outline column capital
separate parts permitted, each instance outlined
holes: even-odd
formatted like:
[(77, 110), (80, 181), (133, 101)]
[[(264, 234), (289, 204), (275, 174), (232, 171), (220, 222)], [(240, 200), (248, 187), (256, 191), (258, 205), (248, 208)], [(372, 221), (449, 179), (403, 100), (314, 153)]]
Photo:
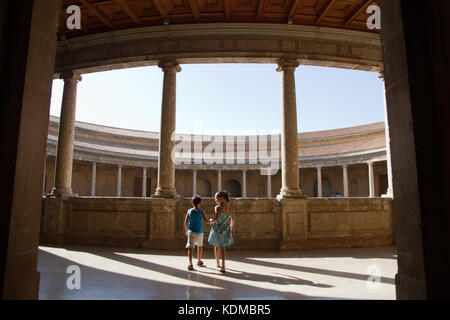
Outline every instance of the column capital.
[(163, 69), (164, 72), (174, 70), (175, 72), (179, 72), (182, 70), (181, 67), (176, 60), (163, 60), (158, 63), (158, 67), (162, 69)]
[(291, 69), (295, 70), (299, 65), (299, 62), (295, 59), (289, 59), (283, 58), (278, 61), (278, 66), (276, 70), (276, 71), (280, 72), (286, 70)]
[(72, 71), (68, 71), (60, 73), (59, 78), (65, 81), (67, 80), (71, 80), (82, 81), (82, 79), (81, 75)]

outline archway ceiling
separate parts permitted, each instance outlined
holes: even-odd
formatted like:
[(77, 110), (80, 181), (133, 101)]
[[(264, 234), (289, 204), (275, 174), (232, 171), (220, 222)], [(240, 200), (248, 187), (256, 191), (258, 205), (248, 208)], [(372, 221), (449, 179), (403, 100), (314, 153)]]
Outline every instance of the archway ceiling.
[[(370, 31), (366, 26), (367, 15), (366, 10), (369, 5), (376, 4), (376, 0), (76, 0), (64, 0), (60, 18), (59, 39), (79, 37), (85, 35), (125, 29), (163, 25), (167, 21), (173, 25), (203, 23), (247, 23), (264, 23), (287, 24), (290, 19), (294, 25), (302, 25), (337, 28), (376, 33), (378, 31)], [(68, 30), (66, 26), (68, 15), (66, 11), (69, 5), (78, 5), (81, 9), (82, 30)]]

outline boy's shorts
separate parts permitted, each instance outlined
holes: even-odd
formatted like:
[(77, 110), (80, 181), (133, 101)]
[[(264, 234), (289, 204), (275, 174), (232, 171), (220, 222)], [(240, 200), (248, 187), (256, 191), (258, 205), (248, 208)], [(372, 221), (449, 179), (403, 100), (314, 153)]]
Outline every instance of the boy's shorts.
[(202, 247), (203, 246), (203, 242), (204, 234), (202, 233), (188, 232), (188, 239), (187, 241), (186, 248), (195, 248), (196, 244), (198, 247)]

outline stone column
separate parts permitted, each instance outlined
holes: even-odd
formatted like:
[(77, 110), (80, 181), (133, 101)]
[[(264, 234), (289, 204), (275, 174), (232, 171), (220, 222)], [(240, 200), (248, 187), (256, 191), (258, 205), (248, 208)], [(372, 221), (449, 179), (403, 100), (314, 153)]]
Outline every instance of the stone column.
[(117, 178), (117, 197), (121, 197), (121, 192), (122, 176), (122, 165), (118, 165)]
[(142, 186), (142, 197), (146, 197), (147, 191), (146, 189), (147, 185), (146, 187), (147, 175), (147, 168), (145, 167), (143, 167), (143, 171)]
[(348, 167), (347, 165), (343, 165), (342, 167), (343, 169), (343, 183), (344, 197), (349, 197), (349, 193), (348, 176)]
[(322, 197), (323, 196), (322, 187), (322, 169), (321, 167), (317, 167), (317, 185), (318, 191), (317, 189), (318, 194), (317, 195), (318, 197)]
[(374, 172), (373, 163), (374, 162), (370, 161), (368, 163), (367, 161), (369, 173), (369, 197), (375, 197), (375, 189)]
[(248, 171), (244, 169), (243, 171), (242, 169), (242, 183), (243, 181), (242, 190), (242, 197), (245, 198), (247, 197), (247, 190), (246, 175), (246, 171)]
[(222, 187), (221, 175), (222, 171), (220, 168), (218, 171), (218, 191), (221, 191)]
[(193, 191), (193, 195), (194, 197), (197, 193), (197, 169), (193, 169), (193, 185), (192, 187)]
[(91, 196), (96, 196), (96, 162), (93, 162), (92, 165), (91, 182)]
[(166, 61), (164, 62), (160, 62), (158, 66), (162, 69), (164, 73), (161, 118), (159, 148), (158, 171), (158, 186), (154, 196), (162, 198), (174, 198), (176, 194), (175, 185), (175, 174), (174, 155), (175, 135), (176, 113), (176, 73), (181, 71), (181, 68), (177, 62), (173, 61)]
[(291, 198), (305, 198), (299, 186), (299, 173), (298, 150), (298, 139), (297, 120), (296, 99), (295, 78), (294, 74), (295, 70), (299, 65), (296, 59), (293, 60), (281, 59), (278, 64), (277, 71), (281, 72), (281, 104), (282, 126), (281, 142), (282, 160), (282, 187), (276, 199)]
[(270, 171), (267, 176), (267, 197), (270, 198), (271, 198), (271, 176)]
[[(392, 174), (391, 155), (390, 146), (389, 127), (387, 111), (386, 94), (384, 96), (385, 119), (385, 126), (386, 148), (386, 161), (387, 165), (388, 183), (388, 188), (386, 192), (387, 193), (381, 196), (383, 197), (388, 197), (393, 198), (393, 189)], [(385, 84), (384, 77), (384, 73), (382, 70), (379, 75), (379, 78), (382, 79), (384, 88), (386, 93)]]
[(64, 80), (64, 86), (61, 110), (57, 151), (55, 175), (55, 187), (52, 192), (54, 195), (68, 195), (72, 194), (72, 189), (71, 185), (72, 181), (73, 151), (73, 147), (75, 131), (76, 96), (77, 92), (77, 85), (81, 78), (79, 75), (72, 72), (60, 74), (60, 78)]

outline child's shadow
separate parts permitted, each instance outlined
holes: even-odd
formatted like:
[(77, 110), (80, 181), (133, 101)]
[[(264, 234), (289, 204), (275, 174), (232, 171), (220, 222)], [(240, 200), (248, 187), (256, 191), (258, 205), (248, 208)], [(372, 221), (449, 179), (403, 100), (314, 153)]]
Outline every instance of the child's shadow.
[[(291, 285), (289, 284), (298, 285), (306, 285), (323, 288), (330, 288), (335, 287), (327, 284), (317, 283), (288, 275), (284, 275), (284, 277), (275, 276), (269, 275), (258, 274), (249, 272), (245, 272), (232, 269), (226, 268), (226, 272), (222, 274), (224, 277), (236, 279), (241, 280), (245, 280), (270, 283), (280, 285)], [(205, 266), (201, 269), (218, 270), (218, 269), (210, 267)], [(196, 269), (201, 272), (200, 268)]]

